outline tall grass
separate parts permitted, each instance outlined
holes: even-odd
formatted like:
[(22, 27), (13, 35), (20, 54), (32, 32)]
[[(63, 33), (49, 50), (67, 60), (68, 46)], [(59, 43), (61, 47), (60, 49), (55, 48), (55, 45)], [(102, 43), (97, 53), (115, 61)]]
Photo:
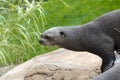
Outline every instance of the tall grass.
[[(1, 3), (0, 12), (0, 65), (4, 65), (13, 64), (17, 63), (17, 64), (29, 59), (34, 56), (40, 53), (41, 48), (42, 48), (42, 52), (45, 51), (43, 47), (40, 46), (38, 42), (39, 38), (39, 36), (41, 33), (42, 29), (45, 29), (44, 26), (46, 23), (46, 19), (44, 14), (44, 10), (41, 5), (41, 3), (37, 2), (34, 1), (30, 2), (26, 0), (23, 3), (23, 0), (14, 0), (11, 2), (7, 0), (1, 0), (0, 3)], [(37, 47), (38, 49), (35, 48)]]

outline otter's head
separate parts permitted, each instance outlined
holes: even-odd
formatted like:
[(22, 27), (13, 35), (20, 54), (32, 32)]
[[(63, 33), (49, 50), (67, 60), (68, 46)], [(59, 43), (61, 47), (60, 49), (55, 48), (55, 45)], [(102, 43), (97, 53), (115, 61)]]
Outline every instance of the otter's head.
[(53, 27), (55, 28), (51, 28), (47, 30), (42, 34), (41, 33), (41, 38), (39, 42), (41, 44), (47, 46), (52, 46), (56, 45), (61, 46), (58, 44), (62, 44), (63, 40), (64, 40), (65, 34), (63, 30), (62, 29), (64, 28), (58, 27)]

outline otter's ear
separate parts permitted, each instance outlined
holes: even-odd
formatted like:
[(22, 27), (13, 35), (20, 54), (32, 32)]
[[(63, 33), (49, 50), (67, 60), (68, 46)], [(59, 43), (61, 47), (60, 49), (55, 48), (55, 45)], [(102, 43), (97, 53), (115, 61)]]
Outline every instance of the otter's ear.
[(62, 38), (65, 37), (65, 33), (62, 31), (61, 30), (60, 35)]

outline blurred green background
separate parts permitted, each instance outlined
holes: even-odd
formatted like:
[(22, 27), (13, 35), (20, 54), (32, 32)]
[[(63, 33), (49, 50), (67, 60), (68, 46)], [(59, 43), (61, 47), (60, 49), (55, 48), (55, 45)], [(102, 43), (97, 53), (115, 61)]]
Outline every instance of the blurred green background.
[(120, 8), (120, 0), (0, 0), (0, 66), (10, 65), (17, 64), (21, 63), (35, 56), (57, 49), (56, 47), (45, 47), (39, 44), (39, 42), (38, 42), (40, 38), (39, 35), (44, 31), (49, 28), (57, 26), (67, 26), (80, 25), (84, 24), (101, 15), (107, 12)]

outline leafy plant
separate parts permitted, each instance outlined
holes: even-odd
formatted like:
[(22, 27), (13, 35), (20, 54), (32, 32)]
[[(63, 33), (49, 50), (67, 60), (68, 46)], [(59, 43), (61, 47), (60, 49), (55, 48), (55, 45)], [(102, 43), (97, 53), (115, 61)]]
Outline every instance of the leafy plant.
[(19, 5), (17, 4), (16, 3), (17, 0), (13, 2), (2, 0), (0, 3), (4, 3), (0, 10), (1, 10), (0, 21), (0, 64), (3, 65), (3, 64), (5, 65), (17, 63), (17, 64), (29, 59), (34, 56), (38, 54), (38, 52), (40, 53), (40, 51), (38, 51), (36, 50), (36, 46), (40, 50), (42, 49), (40, 48), (45, 49), (40, 46), (38, 42), (39, 38), (40, 33), (41, 35), (41, 30), (43, 29), (45, 24), (46, 24), (46, 19), (44, 14), (44, 10), (41, 5), (41, 3), (33, 1), (31, 2), (27, 1), (27, 0)]

